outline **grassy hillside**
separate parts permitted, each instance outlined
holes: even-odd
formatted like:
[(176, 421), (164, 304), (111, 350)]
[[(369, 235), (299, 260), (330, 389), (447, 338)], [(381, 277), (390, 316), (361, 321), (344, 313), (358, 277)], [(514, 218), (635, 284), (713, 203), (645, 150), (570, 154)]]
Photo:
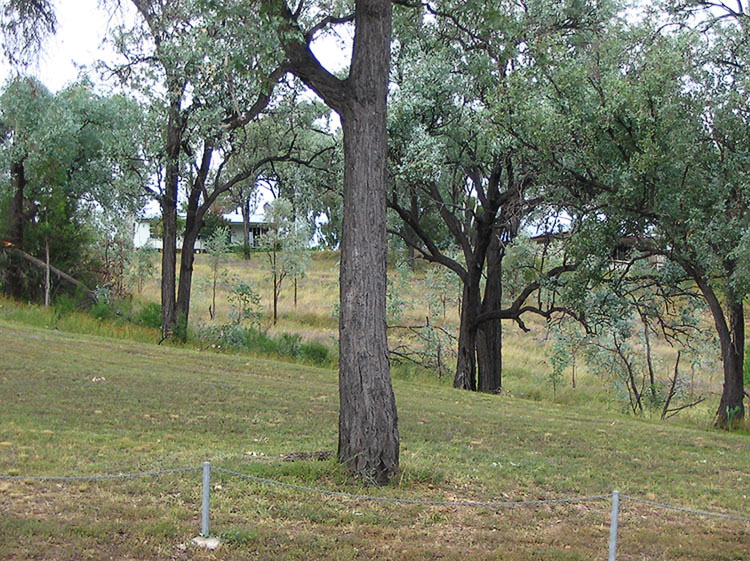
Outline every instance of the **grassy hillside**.
[[(597, 495), (616, 489), (629, 495), (686, 507), (748, 516), (750, 509), (750, 441), (746, 435), (701, 430), (511, 397), (468, 394), (433, 383), (395, 380), (402, 441), (402, 475), (387, 488), (369, 489), (348, 480), (333, 460), (308, 460), (301, 452), (336, 451), (337, 379), (334, 371), (256, 359), (73, 334), (0, 320), (0, 473), (14, 475), (85, 475), (134, 472), (196, 466), (205, 460), (231, 470), (302, 485), (412, 499), (499, 501)], [(503, 508), (436, 507), (374, 503), (312, 494), (215, 474), (212, 511), (214, 530), (225, 542), (215, 553), (196, 549), (189, 541), (199, 532), (200, 474), (194, 472), (149, 478), (91, 482), (0, 481), (0, 559), (536, 559), (602, 559), (607, 553), (609, 501), (554, 506)], [(703, 518), (626, 501), (623, 505), (618, 559), (740, 560), (750, 558), (750, 523)]]
[[(270, 334), (293, 333), (300, 335), (304, 341), (317, 341), (335, 350), (338, 330), (335, 312), (338, 295), (338, 252), (311, 252), (310, 266), (305, 277), (298, 281), (298, 302), (295, 308), (291, 280), (287, 279), (283, 286), (279, 302), (279, 323), (274, 327), (270, 321), (272, 296), (267, 255), (261, 252), (254, 253), (250, 262), (235, 256), (223, 266), (228, 273), (251, 283), (261, 296), (262, 328)], [(504, 321), (503, 390), (511, 395), (533, 400), (617, 410), (627, 409), (625, 396), (616, 397), (611, 382), (588, 372), (580, 359), (575, 372), (576, 384), (573, 388), (571, 368), (567, 369), (555, 393), (550, 379), (551, 367), (547, 351), (549, 347), (548, 333), (544, 321), (529, 315), (524, 320), (531, 329), (530, 333), (523, 333), (514, 322)], [(426, 278), (428, 266), (420, 261), (416, 273), (400, 274), (391, 267), (390, 275), (400, 317), (388, 319), (390, 324), (405, 325), (422, 325), (429, 314), (431, 324), (443, 327), (457, 335), (458, 329), (458, 303), (455, 297), (447, 298), (444, 316), (440, 305), (430, 310), (430, 298), (434, 288)], [(711, 426), (722, 388), (722, 373), (717, 346), (715, 360), (697, 371), (689, 374), (706, 400), (698, 407), (684, 411), (674, 420), (702, 427)], [(194, 292), (192, 300), (191, 325), (211, 324), (208, 312), (211, 302), (209, 257), (198, 254), (194, 274)], [(657, 379), (667, 379), (672, 373), (675, 350), (655, 339)], [(218, 286), (216, 323), (226, 322), (229, 315), (228, 286), (223, 280)], [(141, 294), (136, 294), (136, 301), (159, 302), (158, 279), (150, 279)], [(448, 372), (455, 365), (455, 345), (449, 345), (444, 351), (444, 359), (449, 363)], [(388, 330), (392, 348), (406, 330)], [(396, 367), (394, 376), (403, 376), (407, 368)], [(682, 370), (688, 372), (689, 368), (683, 359)], [(450, 374), (442, 382), (450, 384)], [(710, 317), (706, 328), (711, 331)], [(427, 375), (436, 377), (434, 370)]]

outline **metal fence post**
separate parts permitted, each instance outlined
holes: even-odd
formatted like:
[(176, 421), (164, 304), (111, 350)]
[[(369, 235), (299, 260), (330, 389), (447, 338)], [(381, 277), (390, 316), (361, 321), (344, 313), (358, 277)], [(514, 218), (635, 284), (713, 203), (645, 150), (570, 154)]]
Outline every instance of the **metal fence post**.
[(203, 463), (203, 476), (202, 499), (202, 516), (201, 535), (205, 538), (209, 537), (209, 519), (210, 497), (210, 480), (211, 466), (210, 462), (207, 461)]
[(619, 491), (615, 490), (612, 494), (612, 507), (611, 520), (609, 544), (609, 552), (608, 561), (616, 561), (617, 536), (618, 530), (619, 504)]

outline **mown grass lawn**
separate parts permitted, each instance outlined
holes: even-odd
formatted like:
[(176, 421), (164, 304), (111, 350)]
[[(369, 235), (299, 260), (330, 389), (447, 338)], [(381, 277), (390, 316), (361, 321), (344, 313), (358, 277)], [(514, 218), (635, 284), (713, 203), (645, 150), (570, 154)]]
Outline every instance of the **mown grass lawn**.
[[(402, 446), (400, 475), (388, 488), (372, 489), (348, 480), (333, 460), (284, 460), (284, 455), (336, 450), (337, 378), (335, 371), (256, 359), (59, 332), (0, 320), (0, 475), (98, 475), (198, 466), (204, 461), (232, 470), (291, 483), (349, 492), (438, 501), (499, 501), (601, 495), (616, 489), (628, 495), (696, 509), (750, 516), (750, 440), (749, 436), (646, 421), (613, 414), (499, 396), (469, 394), (427, 382), (395, 380)], [(0, 481), (0, 559), (551, 559), (606, 559), (610, 503), (606, 501), (556, 506), (501, 508), (436, 507), (377, 503), (312, 494), (213, 474), (212, 527), (224, 542), (214, 553), (198, 549), (189, 542), (200, 529), (200, 473), (192, 472), (147, 478), (91, 482)], [(750, 560), (750, 522), (708, 519), (623, 500), (618, 559)]]

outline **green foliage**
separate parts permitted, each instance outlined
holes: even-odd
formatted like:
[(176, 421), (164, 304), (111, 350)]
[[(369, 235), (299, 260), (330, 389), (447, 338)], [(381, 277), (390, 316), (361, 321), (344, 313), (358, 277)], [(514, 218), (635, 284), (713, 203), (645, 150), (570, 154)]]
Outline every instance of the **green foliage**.
[(246, 321), (256, 325), (260, 322), (260, 296), (251, 282), (243, 280), (236, 276), (227, 277), (230, 288), (228, 298), (231, 307), (230, 318), (231, 323), (235, 325), (239, 325)]
[(43, 43), (48, 36), (54, 35), (57, 29), (57, 18), (54, 5), (48, 0), (39, 0), (31, 2), (24, 0), (6, 0), (0, 13), (0, 45), (7, 61), (13, 66), (27, 66), (34, 62), (39, 52), (43, 50)]
[(330, 349), (325, 345), (319, 342), (312, 341), (301, 343), (299, 350), (299, 357), (306, 363), (317, 365), (331, 365), (333, 361), (331, 357), (332, 354)]
[(213, 239), (215, 244), (221, 237), (222, 232), (228, 247), (229, 241), (230, 223), (223, 217), (224, 209), (221, 207), (211, 207), (205, 214), (203, 220), (203, 228), (202, 226), (200, 237), (208, 242)]
[(239, 528), (233, 527), (222, 531), (219, 533), (219, 537), (222, 543), (232, 547), (247, 547), (259, 539), (259, 531), (254, 528)]
[[(14, 240), (19, 248), (43, 260), (48, 243), (51, 264), (88, 285), (108, 281), (106, 253), (101, 255), (102, 240), (114, 239), (113, 224), (120, 222), (116, 217), (135, 210), (139, 204), (142, 189), (134, 156), (138, 149), (134, 142), (136, 104), (118, 96), (99, 96), (88, 81), (80, 81), (53, 95), (34, 79), (20, 76), (7, 83), (0, 94), (0, 120), (3, 134), (0, 140), (1, 198), (6, 206), (10, 198), (20, 196), (24, 207), (8, 214), (7, 230), (23, 231), (22, 240)], [(40, 294), (44, 286), (43, 271), (24, 266), (24, 285), (20, 291), (33, 298)], [(61, 287), (59, 279), (54, 278), (53, 293)], [(6, 181), (12, 169), (13, 182)]]
[(99, 320), (111, 320), (117, 316), (115, 310), (109, 301), (103, 300), (99, 300), (93, 304), (90, 312), (92, 316)]
[(225, 226), (218, 226), (208, 234), (205, 243), (205, 249), (209, 256), (209, 264), (211, 272), (211, 276), (208, 280), (211, 288), (211, 298), (210, 315), (212, 320), (216, 318), (216, 300), (217, 284), (222, 272), (222, 267), (226, 262), (228, 257), (230, 238), (230, 229)]
[(172, 334), (177, 341), (184, 343), (188, 341), (189, 334), (187, 318), (182, 315), (180, 315), (177, 319), (175, 324), (173, 328)]
[(128, 274), (131, 286), (134, 286), (139, 294), (142, 292), (145, 282), (153, 277), (156, 273), (155, 259), (158, 253), (148, 244), (132, 251)]
[(66, 316), (74, 312), (79, 310), (80, 306), (79, 300), (68, 294), (63, 293), (58, 295), (54, 300), (54, 304), (55, 311), (58, 316)]
[(430, 316), (433, 320), (440, 318), (445, 322), (447, 309), (455, 304), (461, 298), (460, 280), (454, 271), (452, 271), (445, 267), (431, 267), (427, 272), (422, 283), (427, 301)]
[(281, 356), (296, 357), (300, 354), (301, 344), (301, 336), (297, 334), (282, 333), (278, 339), (278, 351)]
[(404, 313), (413, 307), (413, 301), (407, 296), (406, 292), (412, 285), (414, 281), (413, 273), (409, 268), (407, 264), (402, 262), (388, 276), (387, 281), (386, 304), (386, 317), (389, 324), (398, 323), (403, 317)]
[(209, 348), (217, 350), (229, 350), (302, 362), (318, 366), (330, 367), (335, 365), (335, 361), (329, 348), (318, 342), (303, 342), (301, 336), (295, 333), (282, 333), (277, 336), (272, 336), (254, 326), (246, 327), (238, 325), (231, 325), (199, 324), (195, 330), (195, 335), (201, 344), (202, 348)]
[(161, 314), (161, 306), (156, 303), (147, 303), (142, 306), (135, 315), (134, 320), (137, 324), (157, 329), (161, 328), (161, 323), (162, 319)]
[(269, 229), (262, 239), (262, 246), (267, 252), (270, 277), (273, 293), (273, 324), (277, 322), (277, 306), (278, 300), (284, 280), (289, 277), (296, 280), (304, 277), (310, 261), (309, 246), (311, 239), (311, 231), (308, 223), (295, 216), (294, 210), (291, 202), (281, 197), (269, 204), (266, 213), (266, 219), (269, 224)]

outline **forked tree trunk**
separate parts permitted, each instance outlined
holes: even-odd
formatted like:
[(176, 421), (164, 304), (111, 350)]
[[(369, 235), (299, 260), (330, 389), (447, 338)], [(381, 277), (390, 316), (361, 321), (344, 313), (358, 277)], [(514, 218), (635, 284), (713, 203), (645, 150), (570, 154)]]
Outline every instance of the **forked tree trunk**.
[[(502, 388), (502, 325), (501, 320), (495, 319), (481, 323), (478, 329), (477, 338), (478, 390), (482, 392), (493, 393), (499, 393)], [(487, 276), (484, 295), (481, 307), (481, 313), (500, 310), (502, 306), (502, 289), (501, 268), (503, 255), (498, 234), (493, 234), (487, 256)]]
[(456, 372), (454, 378), (454, 388), (473, 391), (477, 390), (476, 375), (477, 326), (475, 321), (480, 309), (480, 290), (481, 268), (469, 264), (468, 273), (464, 282), (458, 340)]
[[(205, 192), (205, 183), (210, 169), (213, 152), (213, 145), (212, 141), (207, 141), (204, 145), (201, 163), (189, 193), (180, 264), (179, 286), (176, 305), (177, 321), (187, 329), (189, 317), (195, 254), (195, 248), (200, 232), (204, 225), (204, 216), (213, 203), (212, 195), (201, 203), (201, 194)], [(181, 335), (185, 336), (187, 332), (183, 331)]]

